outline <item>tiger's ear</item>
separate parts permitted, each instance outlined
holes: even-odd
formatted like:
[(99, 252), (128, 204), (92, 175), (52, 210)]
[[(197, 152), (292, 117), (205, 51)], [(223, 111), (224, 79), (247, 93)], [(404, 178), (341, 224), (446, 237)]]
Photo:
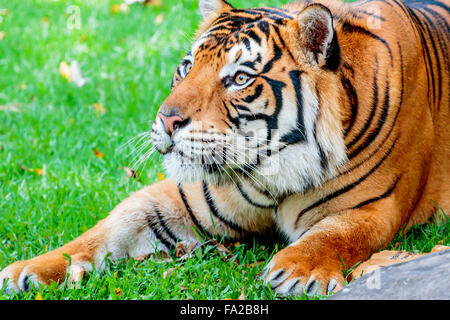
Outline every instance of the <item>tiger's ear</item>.
[(306, 61), (307, 63), (331, 70), (335, 70), (339, 66), (340, 60), (340, 50), (335, 29), (334, 26), (332, 14), (328, 8), (320, 4), (313, 4), (308, 6), (298, 14), (296, 21), (298, 25), (298, 39), (300, 47), (303, 52), (302, 56)]
[(234, 8), (225, 0), (199, 0), (199, 6), (200, 12), (203, 18), (207, 18), (210, 14), (217, 12), (224, 9), (229, 9)]

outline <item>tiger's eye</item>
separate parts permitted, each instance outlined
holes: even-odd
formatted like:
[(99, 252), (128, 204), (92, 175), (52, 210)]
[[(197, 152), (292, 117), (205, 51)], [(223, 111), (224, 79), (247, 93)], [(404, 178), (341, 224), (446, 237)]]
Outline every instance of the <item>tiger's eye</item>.
[(236, 74), (234, 81), (237, 85), (242, 85), (246, 84), (249, 80), (251, 78), (247, 74), (243, 72), (240, 72)]

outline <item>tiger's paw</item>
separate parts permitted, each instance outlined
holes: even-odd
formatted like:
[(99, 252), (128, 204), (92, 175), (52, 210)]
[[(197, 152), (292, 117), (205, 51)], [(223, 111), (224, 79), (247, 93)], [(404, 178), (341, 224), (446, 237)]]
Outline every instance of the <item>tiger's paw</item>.
[[(8, 266), (0, 272), (0, 292), (4, 287), (4, 292), (8, 294), (19, 293), (23, 291), (26, 292), (32, 287), (38, 288), (40, 284), (47, 285), (54, 281), (55, 282), (62, 282), (65, 278), (69, 263), (63, 256), (57, 256), (53, 255), (49, 257), (44, 255), (30, 260), (18, 261)], [(79, 265), (75, 264), (69, 268), (71, 273), (71, 278), (73, 278), (72, 274), (81, 279), (80, 272), (84, 272), (79, 269)]]
[(344, 283), (344, 279), (339, 261), (312, 256), (301, 252), (297, 247), (293, 246), (284, 249), (276, 254), (264, 269), (262, 276), (266, 285), (269, 285), (278, 294), (286, 296), (295, 296), (304, 294), (311, 295), (317, 294), (327, 295), (338, 291), (343, 288)]

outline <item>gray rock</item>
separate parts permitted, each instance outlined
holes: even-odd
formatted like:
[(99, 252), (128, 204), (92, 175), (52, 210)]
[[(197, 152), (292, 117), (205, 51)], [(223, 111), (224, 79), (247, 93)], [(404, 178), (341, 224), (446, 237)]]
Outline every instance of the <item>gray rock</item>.
[(426, 300), (430, 299), (437, 300), (450, 300), (450, 250), (446, 250), (439, 252), (428, 254), (411, 261), (383, 267), (354, 280), (347, 286), (339, 292), (328, 299), (335, 300)]

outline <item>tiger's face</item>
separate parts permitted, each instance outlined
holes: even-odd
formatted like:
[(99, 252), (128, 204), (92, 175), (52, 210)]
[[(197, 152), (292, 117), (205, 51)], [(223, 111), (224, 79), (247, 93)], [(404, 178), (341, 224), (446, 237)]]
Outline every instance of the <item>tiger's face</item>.
[[(337, 116), (330, 105), (338, 103), (333, 94), (317, 92), (322, 88), (333, 89), (336, 70), (339, 66), (339, 51), (330, 13), (324, 6), (315, 5), (305, 9), (299, 16), (286, 10), (267, 8), (236, 10), (223, 0), (200, 0), (200, 8), (205, 19), (202, 32), (178, 67), (172, 81), (172, 91), (160, 108), (152, 129), (152, 137), (155, 147), (165, 155), (164, 164), (169, 176), (180, 182), (190, 182), (202, 180), (221, 182), (237, 179), (248, 178), (266, 187), (282, 192), (302, 191), (321, 182), (346, 157)], [(321, 104), (325, 105), (323, 113), (327, 114), (321, 116)], [(306, 40), (305, 35), (312, 38), (310, 43)]]

